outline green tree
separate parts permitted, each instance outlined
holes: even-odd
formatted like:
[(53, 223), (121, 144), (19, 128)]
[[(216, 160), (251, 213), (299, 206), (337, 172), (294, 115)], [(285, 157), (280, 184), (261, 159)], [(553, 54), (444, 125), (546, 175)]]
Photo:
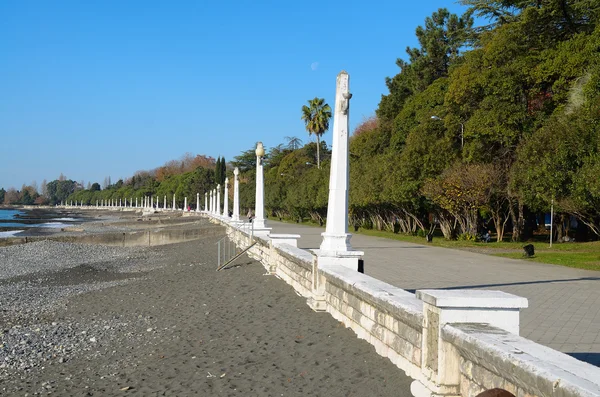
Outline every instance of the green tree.
[(319, 151), (320, 147), (320, 138), (329, 128), (329, 121), (332, 116), (332, 112), (330, 106), (326, 104), (324, 98), (319, 98), (315, 97), (314, 99), (308, 101), (308, 106), (304, 105), (302, 108), (302, 114), (301, 119), (304, 120), (306, 129), (310, 135), (314, 134), (317, 139), (317, 168), (320, 168), (320, 155)]

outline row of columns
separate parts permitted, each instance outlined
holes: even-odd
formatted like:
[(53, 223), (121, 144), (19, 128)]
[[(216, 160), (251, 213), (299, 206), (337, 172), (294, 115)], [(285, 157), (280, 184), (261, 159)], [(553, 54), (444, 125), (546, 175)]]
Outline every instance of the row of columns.
[[(211, 214), (229, 219), (229, 178), (226, 178), (225, 181), (223, 199), (223, 207), (221, 207), (221, 186), (219, 183), (216, 188), (205, 193), (204, 211)], [(240, 220), (239, 207), (239, 170), (236, 166), (234, 170), (234, 183), (233, 206), (231, 220), (236, 222)], [(197, 200), (199, 205), (199, 196)]]
[[(365, 253), (354, 250), (350, 243), (351, 236), (348, 232), (348, 202), (349, 168), (348, 144), (350, 100), (352, 96), (349, 90), (349, 76), (347, 72), (343, 71), (338, 74), (336, 81), (336, 91), (333, 126), (333, 135), (328, 204), (326, 229), (319, 250), (315, 250), (319, 266), (332, 265), (341, 265), (357, 269), (358, 261)], [(264, 215), (264, 187), (263, 158), (265, 151), (262, 142), (258, 142), (256, 149), (256, 186), (254, 226), (254, 231), (269, 231)], [(207, 212), (220, 216), (220, 184), (217, 189), (210, 192), (210, 205)], [(237, 181), (238, 172), (237, 167), (234, 173), (235, 177), (234, 198), (234, 220), (239, 220), (239, 201), (237, 189)]]

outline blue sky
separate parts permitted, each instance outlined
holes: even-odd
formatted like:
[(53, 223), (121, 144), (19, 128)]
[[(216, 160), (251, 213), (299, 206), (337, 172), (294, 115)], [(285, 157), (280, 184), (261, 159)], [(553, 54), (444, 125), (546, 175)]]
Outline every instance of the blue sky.
[[(16, 187), (36, 181), (57, 179), (61, 172), (72, 180), (101, 183), (107, 175), (114, 180), (131, 176), (137, 170), (152, 169), (187, 152), (225, 157), (228, 161), (261, 139), (268, 148), (284, 142), (286, 136), (296, 136), (308, 143), (309, 138), (300, 119), (300, 107), (315, 96), (323, 97), (333, 106), (336, 74), (343, 69), (350, 73), (350, 89), (352, 93), (351, 127), (373, 114), (382, 94), (387, 93), (385, 78), (399, 72), (394, 60), (405, 57), (405, 47), (418, 45), (413, 31), (435, 10), (443, 6), (456, 13), (463, 13), (465, 8), (452, 1), (337, 1), (309, 2), (275, 1), (87, 1), (37, 1), (5, 0), (0, 2), (0, 167), (0, 187)], [(323, 138), (331, 144), (331, 132), (326, 132)]]

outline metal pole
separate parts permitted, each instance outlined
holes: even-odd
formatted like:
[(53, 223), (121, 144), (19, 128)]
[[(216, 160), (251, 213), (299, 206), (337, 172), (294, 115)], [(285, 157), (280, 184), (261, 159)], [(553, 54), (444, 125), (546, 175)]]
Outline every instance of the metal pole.
[(550, 234), (550, 248), (552, 248), (553, 236), (553, 204), (554, 198), (552, 198), (551, 203), (551, 217)]

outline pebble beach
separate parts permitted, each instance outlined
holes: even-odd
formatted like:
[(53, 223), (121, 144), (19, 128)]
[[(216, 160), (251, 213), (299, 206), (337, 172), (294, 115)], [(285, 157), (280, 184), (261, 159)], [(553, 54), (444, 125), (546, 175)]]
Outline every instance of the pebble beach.
[[(125, 247), (46, 240), (0, 248), (0, 395), (115, 396), (133, 395), (210, 396), (410, 396), (410, 379), (389, 361), (377, 355), (372, 347), (327, 314), (313, 312), (291, 287), (275, 277), (266, 275), (262, 265), (245, 257), (240, 259), (237, 266), (216, 273), (216, 243), (222, 236), (216, 231), (200, 239), (166, 245)], [(83, 233), (102, 233), (108, 230), (145, 227), (140, 214), (129, 214), (125, 220), (121, 217), (84, 224)], [(170, 222), (198, 222), (191, 217)], [(219, 228), (204, 223), (203, 228)]]

